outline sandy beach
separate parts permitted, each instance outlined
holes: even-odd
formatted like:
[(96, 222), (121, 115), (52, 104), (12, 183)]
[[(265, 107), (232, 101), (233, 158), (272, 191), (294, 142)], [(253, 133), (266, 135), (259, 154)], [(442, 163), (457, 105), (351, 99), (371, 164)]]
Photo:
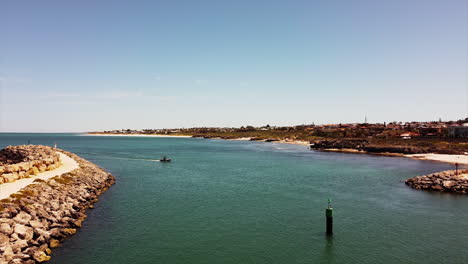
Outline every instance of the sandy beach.
[(375, 155), (386, 156), (403, 157), (422, 160), (426, 160), (435, 161), (454, 164), (457, 163), (461, 165), (468, 165), (468, 155), (441, 154), (430, 153), (420, 154), (412, 154), (390, 153), (371, 153), (354, 149), (324, 149), (319, 151), (341, 152), (343, 153), (364, 154)]
[(12, 194), (17, 192), (28, 185), (33, 184), (34, 180), (39, 179), (45, 180), (50, 178), (64, 174), (79, 168), (78, 164), (75, 160), (60, 152), (56, 152), (60, 155), (61, 166), (59, 168), (49, 171), (44, 172), (30, 178), (21, 179), (10, 183), (6, 183), (0, 184), (0, 200), (8, 197)]
[(249, 141), (252, 139), (249, 137), (245, 137), (241, 138), (230, 139), (228, 140), (241, 141)]
[[(306, 146), (310, 145), (310, 143), (306, 141), (302, 141), (286, 140), (280, 140), (278, 141), (272, 141), (269, 143), (282, 143), (287, 144), (302, 145), (306, 145)], [(244, 137), (242, 138), (227, 139), (225, 140), (242, 141), (249, 141), (252, 139), (249, 137)], [(267, 142), (264, 140), (257, 140), (257, 142)], [(223, 139), (221, 138), (215, 138), (218, 139)]]
[(146, 134), (97, 134), (85, 133), (81, 135), (84, 136), (113, 136), (132, 137), (151, 137), (170, 138), (190, 138), (193, 136), (187, 135), (168, 135)]
[[(321, 151), (339, 152), (365, 154), (370, 154), (390, 156), (399, 156), (423, 160), (429, 160), (442, 162), (455, 164), (456, 163), (466, 165), (468, 165), (468, 155), (437, 154), (432, 153), (422, 154), (409, 154), (407, 155), (395, 153), (368, 153), (363, 151), (359, 151), (354, 149), (325, 149)], [(193, 136), (187, 135), (157, 135), (135, 134), (92, 134), (88, 133), (82, 135), (87, 136), (112, 136), (135, 137), (158, 137), (167, 138), (171, 137), (178, 138), (190, 138)], [(301, 145), (307, 146), (311, 144), (306, 141), (286, 140), (281, 140), (277, 141), (272, 141), (278, 143)], [(242, 138), (227, 139), (225, 140), (245, 141), (249, 141), (252, 139), (249, 137), (244, 137)], [(212, 138), (215, 139), (223, 139), (221, 138)]]
[[(310, 143), (306, 141), (285, 140), (284, 140), (280, 140), (276, 141), (272, 141), (267, 143), (282, 143), (287, 144), (302, 145), (306, 145), (306, 146), (310, 145)], [(250, 137), (241, 137), (243, 138), (239, 138), (225, 139), (223, 140), (241, 141), (251, 141), (252, 138)], [(257, 142), (267, 142), (264, 140), (254, 140)], [(224, 139), (222, 138), (211, 138), (214, 139)]]
[(429, 153), (427, 154), (413, 154), (405, 155), (406, 157), (423, 160), (428, 160), (437, 161), (455, 164), (455, 163), (467, 165), (468, 163), (468, 155), (459, 155), (443, 154), (439, 154)]
[(287, 140), (286, 140), (281, 140), (276, 142), (288, 144), (301, 145), (309, 146), (310, 144), (310, 142), (304, 141)]
[[(151, 137), (172, 138), (192, 138), (192, 136), (190, 135), (160, 135), (150, 134), (152, 135), (144, 134), (98, 134), (86, 133), (81, 135), (86, 136), (112, 136), (133, 137)], [(280, 140), (278, 141), (274, 141), (272, 142), (281, 143), (299, 145), (303, 145), (307, 146), (311, 144), (310, 143), (306, 141), (284, 140)], [(249, 141), (252, 139), (249, 137), (242, 137), (244, 138), (239, 138), (225, 139), (223, 140), (244, 141)], [(220, 137), (216, 137), (214, 138), (210, 138), (213, 139), (224, 139)], [(264, 142), (264, 140), (258, 140), (258, 142)]]

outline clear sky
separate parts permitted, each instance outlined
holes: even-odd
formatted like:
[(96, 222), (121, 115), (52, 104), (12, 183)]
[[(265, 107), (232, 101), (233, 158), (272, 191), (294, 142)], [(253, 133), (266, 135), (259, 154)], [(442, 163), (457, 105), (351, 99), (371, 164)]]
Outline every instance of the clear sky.
[(311, 123), (362, 122), (367, 114), (369, 122), (451, 119), (465, 118), (468, 114), (468, 0), (350, 0), (262, 1), (248, 0), (224, 1), (220, 0), (112, 1), (15, 0), (0, 2), (0, 131), (83, 131), (128, 128), (158, 128), (203, 126), (288, 125)]

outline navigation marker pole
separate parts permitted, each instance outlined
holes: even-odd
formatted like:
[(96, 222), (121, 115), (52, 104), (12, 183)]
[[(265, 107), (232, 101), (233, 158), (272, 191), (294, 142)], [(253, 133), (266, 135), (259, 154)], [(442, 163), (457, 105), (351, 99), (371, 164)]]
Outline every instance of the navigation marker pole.
[(326, 234), (328, 235), (332, 235), (333, 233), (333, 209), (331, 205), (331, 200), (329, 197), (328, 202), (328, 206), (326, 209)]

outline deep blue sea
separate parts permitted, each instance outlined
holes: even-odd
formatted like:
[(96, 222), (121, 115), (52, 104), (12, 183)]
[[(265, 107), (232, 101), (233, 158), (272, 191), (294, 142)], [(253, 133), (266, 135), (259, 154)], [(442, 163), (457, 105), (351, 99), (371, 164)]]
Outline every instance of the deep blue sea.
[[(85, 136), (77, 134), (0, 134), (0, 147), (27, 143), (53, 146), (55, 141), (61, 149), (73, 152), (111, 172), (118, 182), (104, 194), (93, 210), (87, 210), (88, 217), (79, 232), (65, 241), (60, 248), (54, 249), (51, 263), (59, 264), (231, 263), (468, 263), (468, 196), (418, 191), (405, 186), (404, 180), (410, 177), (452, 168), (449, 164), (392, 157), (311, 151), (304, 146), (269, 143), (179, 138), (162, 138)], [(328, 197), (332, 199), (334, 210), (334, 237), (325, 236), (325, 209)], [(173, 159), (171, 163), (154, 162), (164, 154)]]

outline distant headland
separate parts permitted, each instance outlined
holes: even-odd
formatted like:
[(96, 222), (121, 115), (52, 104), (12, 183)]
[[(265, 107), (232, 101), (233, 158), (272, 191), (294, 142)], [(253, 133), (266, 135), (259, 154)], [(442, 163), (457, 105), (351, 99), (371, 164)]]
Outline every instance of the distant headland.
[(245, 126), (238, 128), (197, 127), (191, 128), (163, 129), (146, 129), (138, 130), (126, 129), (97, 132), (90, 132), (87, 134), (98, 135), (156, 136), (165, 136), (188, 137), (212, 139), (242, 140), (276, 142), (309, 145), (311, 149), (322, 150), (378, 154), (413, 155), (413, 157), (422, 157), (419, 155), (428, 153), (460, 155), (468, 154), (468, 118), (455, 121), (407, 122), (330, 124), (321, 125), (273, 126), (267, 125), (259, 127)]

